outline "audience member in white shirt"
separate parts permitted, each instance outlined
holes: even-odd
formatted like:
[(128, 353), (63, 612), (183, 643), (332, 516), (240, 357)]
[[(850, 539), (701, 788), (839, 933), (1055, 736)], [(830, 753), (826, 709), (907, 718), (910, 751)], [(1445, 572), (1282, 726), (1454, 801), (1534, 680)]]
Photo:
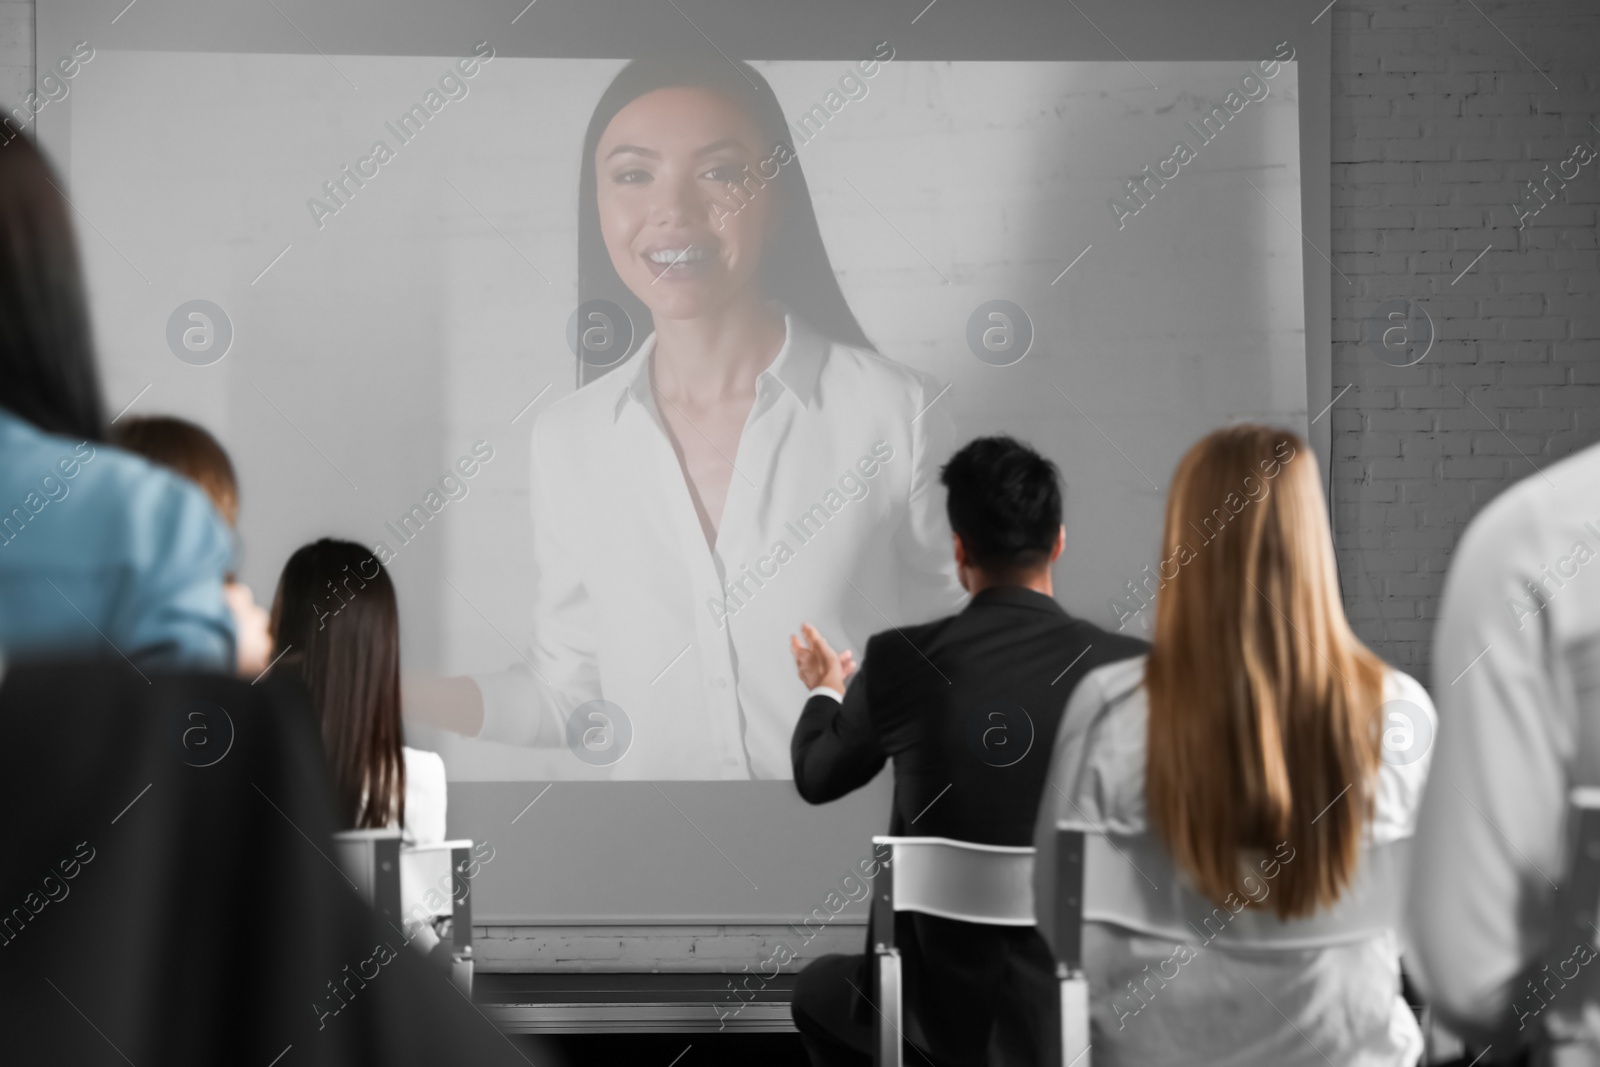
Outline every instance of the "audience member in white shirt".
[(804, 695), (778, 639), (803, 619), (856, 644), (881, 628), (952, 613), (962, 604), (937, 472), (955, 445), (949, 402), (929, 377), (877, 354), (855, 320), (832, 272), (781, 108), (762, 75), (746, 65), (651, 60), (624, 67), (598, 103), (585, 140), (580, 189), (580, 290), (624, 307), (636, 325), (655, 328), (628, 362), (548, 407), (533, 428), (531, 555), (537, 578), (531, 649), (510, 671), (407, 687), (408, 715), (485, 739), (544, 746), (592, 735), (611, 745), (625, 728), (632, 740), (610, 773), (621, 779), (779, 779), (793, 775), (788, 744)]
[(1447, 1024), (1470, 1039), (1506, 1051), (1534, 1040), (1554, 1042), (1557, 1063), (1600, 1063), (1600, 1029), (1583, 1022), (1584, 1009), (1596, 1013), (1592, 978), (1567, 984), (1596, 954), (1593, 929), (1557, 930), (1550, 905), (1565, 872), (1565, 815), (1570, 788), (1600, 786), (1600, 451), (1598, 444), (1530, 476), (1502, 493), (1474, 519), (1456, 549), (1447, 579), (1434, 644), (1434, 691), (1439, 695), (1440, 731), (1434, 773), (1422, 803), (1410, 901), (1416, 982)]
[[(1062, 820), (1110, 837), (1106, 867), (1087, 862), (1082, 951), (1090, 989), (1091, 1040), (1096, 1067), (1205, 1064), (1226, 1067), (1352, 1064), (1413, 1067), (1422, 1051), (1422, 1035), (1400, 986), (1403, 844), (1413, 834), (1436, 716), (1420, 684), (1383, 663), (1353, 635), (1342, 609), (1322, 485), (1314, 456), (1297, 435), (1263, 426), (1241, 425), (1217, 431), (1192, 447), (1179, 464), (1168, 496), (1154, 640), (1149, 655), (1097, 668), (1079, 683), (1062, 718), (1036, 830), (1036, 900), (1054, 901), (1056, 829)], [(1054, 946), (1062, 943), (1051, 908), (1040, 906), (1040, 933)]]

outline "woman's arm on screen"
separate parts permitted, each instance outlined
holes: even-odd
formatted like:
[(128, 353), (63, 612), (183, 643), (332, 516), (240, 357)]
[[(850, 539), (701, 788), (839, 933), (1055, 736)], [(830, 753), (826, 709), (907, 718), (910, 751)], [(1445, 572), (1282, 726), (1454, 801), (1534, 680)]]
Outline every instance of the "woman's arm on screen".
[(483, 723), (483, 696), (472, 677), (405, 676), (402, 681), (402, 709), (405, 720), (416, 725), (446, 730), (471, 737), (480, 733)]

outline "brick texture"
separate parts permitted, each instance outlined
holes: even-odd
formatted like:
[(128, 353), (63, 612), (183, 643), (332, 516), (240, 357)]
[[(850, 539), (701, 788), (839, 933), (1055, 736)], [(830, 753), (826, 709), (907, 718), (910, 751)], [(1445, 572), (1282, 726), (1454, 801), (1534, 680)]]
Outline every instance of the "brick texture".
[(35, 67), (34, 46), (34, 0), (0, 0), (0, 100), (8, 108), (20, 105), (32, 87)]
[[(1600, 438), (1600, 290), (1596, 256), (1596, 211), (1600, 201), (1600, 159), (1579, 165), (1578, 142), (1600, 149), (1600, 5), (1564, 0), (1380, 2), (1349, 0), (1332, 9), (1332, 260), (1345, 277), (1333, 276), (1333, 393), (1350, 386), (1331, 410), (1333, 519), (1347, 609), (1357, 632), (1376, 652), (1430, 684), (1430, 636), (1451, 554), (1468, 521), (1502, 489)], [(1397, 298), (1420, 304), (1435, 326), (1434, 346), (1416, 366), (1400, 367), (1374, 353), (1372, 313)]]

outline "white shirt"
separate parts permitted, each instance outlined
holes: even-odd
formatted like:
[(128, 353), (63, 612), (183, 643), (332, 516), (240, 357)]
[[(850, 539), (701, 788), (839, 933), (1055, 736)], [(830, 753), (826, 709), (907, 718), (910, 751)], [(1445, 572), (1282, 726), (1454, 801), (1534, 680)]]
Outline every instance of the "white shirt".
[[(437, 753), (403, 746), (402, 750), (406, 772), (404, 839), (408, 845), (432, 845), (446, 840), (447, 784), (443, 760)], [(427, 952), (438, 940), (431, 930), (419, 928), (409, 921), (414, 915), (413, 909), (420, 904), (425, 912), (440, 915), (452, 914), (451, 852), (444, 850), (412, 855), (402, 854), (400, 867), (401, 911), (407, 922), (409, 937), (420, 951)], [(434, 900), (444, 899), (437, 907), (429, 907), (427, 895), (430, 890), (435, 890)], [(390, 827), (399, 825), (391, 820)]]
[(632, 779), (791, 779), (790, 737), (808, 693), (796, 676), (787, 638), (811, 621), (836, 648), (862, 649), (873, 632), (953, 613), (962, 606), (938, 471), (955, 443), (950, 402), (928, 376), (871, 352), (830, 342), (787, 310), (785, 344), (757, 381), (756, 398), (742, 434), (714, 551), (709, 548), (650, 386), (651, 335), (627, 364), (550, 406), (534, 425), (532, 448), (533, 559), (536, 578), (532, 644), (524, 661), (501, 673), (474, 677), (484, 695), (483, 739), (526, 744), (562, 744), (568, 716), (599, 697), (622, 708), (633, 738), (611, 776)]
[[(1530, 1014), (1539, 1005), (1517, 974), (1546, 944), (1554, 884), (1564, 879), (1564, 826), (1568, 789), (1600, 783), (1595, 736), (1600, 730), (1600, 446), (1592, 446), (1505, 490), (1472, 522), (1456, 550), (1445, 588), (1432, 656), (1442, 724), (1434, 771), (1421, 811), (1410, 901), (1416, 979), (1447, 1022), (1473, 1036), (1504, 1019), (1515, 1030), (1519, 1008)], [(1580, 724), (1591, 740), (1580, 747)]]
[(443, 761), (438, 753), (402, 746), (406, 775), (404, 832), (408, 843), (423, 845), (446, 840), (447, 792), (446, 772)]
[[(1130, 988), (1173, 961), (1174, 943), (1092, 920), (1083, 924), (1084, 965), (1089, 977), (1095, 1064), (1108, 1067), (1202, 1063), (1240, 1067), (1262, 1063), (1319, 1067), (1327, 1063), (1406, 1066), (1416, 1063), (1423, 1041), (1412, 1011), (1400, 995), (1398, 931), (1346, 944), (1290, 950), (1233, 951), (1220, 947), (1201, 947), (1176, 980), (1163, 984), (1146, 1011)], [(1143, 682), (1145, 656), (1102, 666), (1086, 675), (1073, 692), (1062, 719), (1035, 837), (1043, 865), (1053, 870), (1054, 828), (1060, 819), (1087, 822), (1124, 835), (1150, 833), (1145, 797), (1148, 706)], [(1412, 836), (1431, 755), (1425, 749), (1411, 762), (1380, 762), (1366, 841), (1379, 846)], [(1415, 740), (1434, 736), (1435, 710), (1424, 688), (1406, 674), (1390, 668), (1384, 678), (1382, 701), (1405, 701)], [(1102, 715), (1105, 704), (1131, 691), (1129, 696)]]

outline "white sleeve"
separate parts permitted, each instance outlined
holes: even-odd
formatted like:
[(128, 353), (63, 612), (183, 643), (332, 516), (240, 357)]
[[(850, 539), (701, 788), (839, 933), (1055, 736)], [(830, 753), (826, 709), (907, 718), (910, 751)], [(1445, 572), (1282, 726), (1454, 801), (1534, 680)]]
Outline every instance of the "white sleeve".
[(1081, 765), (1091, 726), (1104, 705), (1106, 697), (1102, 682), (1103, 669), (1096, 669), (1083, 677), (1072, 693), (1058, 727), (1051, 761), (1042, 795), (1034, 833), (1036, 853), (1034, 872), (1036, 919), (1041, 936), (1054, 950), (1055, 944), (1054, 902), (1056, 890), (1056, 835), (1058, 820), (1086, 821), (1080, 806), (1070, 801), (1078, 787), (1076, 775)]
[(1372, 844), (1383, 845), (1414, 836), (1422, 796), (1432, 762), (1434, 742), (1438, 735), (1438, 716), (1431, 698), (1424, 687), (1409, 675), (1390, 667), (1384, 678), (1381, 730), (1383, 734), (1383, 758), (1378, 770), (1373, 817), (1370, 829)]
[(580, 705), (601, 696), (591, 607), (576, 561), (561, 527), (575, 509), (573, 502), (565, 499), (544, 468), (549, 461), (560, 457), (541, 436), (542, 420), (534, 429), (530, 470), (530, 503), (533, 529), (532, 548), (535, 588), (532, 610), (532, 640), (526, 655), (504, 671), (472, 676), (483, 696), (484, 720), (479, 739), (542, 747), (557, 747), (565, 742), (567, 716)]
[(918, 373), (917, 415), (911, 426), (912, 447), (910, 485), (905, 519), (896, 530), (896, 546), (901, 565), (903, 619), (923, 621), (958, 612), (967, 600), (957, 575), (940, 471), (955, 450), (956, 432), (950, 397), (940, 397), (941, 386), (929, 376)]
[(1439, 703), (1439, 735), (1417, 825), (1408, 902), (1409, 963), (1419, 986), (1447, 1023), (1466, 1036), (1479, 1036), (1507, 1020), (1519, 973), (1544, 941), (1549, 903), (1561, 874), (1563, 824), (1569, 760), (1574, 747), (1572, 715), (1553, 692), (1547, 667), (1547, 634), (1541, 620), (1520, 619), (1507, 604), (1524, 596), (1523, 579), (1538, 577), (1538, 564), (1519, 557), (1537, 553), (1537, 517), (1507, 506), (1482, 517), (1460, 542), (1446, 583), (1433, 654), (1434, 687)]

